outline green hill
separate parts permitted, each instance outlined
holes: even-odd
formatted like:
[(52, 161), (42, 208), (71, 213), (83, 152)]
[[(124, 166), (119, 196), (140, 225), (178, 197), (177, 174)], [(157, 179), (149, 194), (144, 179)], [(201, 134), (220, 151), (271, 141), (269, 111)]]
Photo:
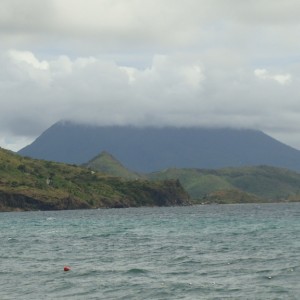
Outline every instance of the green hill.
[(206, 204), (210, 203), (225, 204), (247, 203), (270, 202), (266, 200), (266, 199), (258, 197), (252, 194), (247, 193), (240, 190), (234, 189), (232, 190), (220, 190), (212, 192), (206, 195), (201, 199), (201, 203)]
[(139, 180), (128, 180), (110, 176), (81, 167), (40, 160), (36, 160), (20, 156), (12, 152), (0, 148), (0, 211), (17, 210), (44, 210), (111, 207), (148, 206), (181, 205), (185, 205), (189, 204), (189, 197), (177, 180), (157, 181), (153, 182), (141, 179)]
[(188, 192), (193, 199), (201, 198), (206, 195), (217, 190), (223, 190), (234, 189), (234, 186), (224, 178), (215, 173), (215, 171), (210, 172), (204, 171), (206, 172), (196, 169), (169, 169), (162, 171), (148, 174), (148, 178), (157, 180), (174, 179), (174, 178), (179, 180)]
[(200, 201), (205, 201), (214, 202), (214, 199), (218, 199), (223, 195), (225, 200), (231, 194), (233, 198), (231, 202), (238, 202), (237, 199), (247, 199), (246, 202), (277, 201), (300, 201), (300, 174), (286, 169), (264, 166), (253, 167), (229, 168), (215, 170), (187, 169), (168, 169), (161, 172), (151, 173), (148, 177), (155, 180), (174, 179), (178, 179), (189, 193), (193, 199), (197, 199)]
[(138, 173), (129, 171), (128, 169), (124, 167), (121, 163), (110, 154), (108, 152), (104, 151), (98, 155), (87, 163), (82, 165), (83, 166), (91, 169), (92, 170), (101, 172), (110, 175), (124, 178), (129, 179), (137, 179), (142, 177)]
[[(152, 180), (179, 180), (182, 185), (196, 203), (240, 203), (255, 202), (296, 201), (300, 201), (300, 174), (290, 170), (266, 166), (255, 166), (251, 167), (227, 168), (214, 170), (206, 169), (185, 169), (173, 168), (153, 173), (143, 174), (143, 177)], [(93, 169), (101, 171), (111, 175), (127, 178), (141, 178), (141, 175), (129, 171), (111, 155), (105, 151), (85, 165)]]

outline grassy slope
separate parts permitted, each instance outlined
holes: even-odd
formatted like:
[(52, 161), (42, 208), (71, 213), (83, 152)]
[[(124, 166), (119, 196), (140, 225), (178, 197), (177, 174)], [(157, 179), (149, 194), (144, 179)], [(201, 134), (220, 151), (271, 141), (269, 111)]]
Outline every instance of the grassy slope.
[(130, 171), (126, 168), (117, 160), (110, 154), (104, 151), (103, 152), (85, 164), (83, 164), (83, 166), (91, 169), (97, 171), (114, 176), (120, 177), (128, 179), (136, 179), (141, 178), (141, 176), (135, 172), (131, 171)]
[(202, 172), (201, 170), (193, 169), (168, 169), (161, 172), (152, 173), (147, 176), (151, 179), (157, 179), (161, 180), (168, 179), (178, 179), (189, 193), (191, 197), (195, 199), (200, 198), (208, 194), (217, 190), (225, 190), (234, 188), (226, 179), (219, 176), (213, 172), (211, 174)]
[(17, 208), (22, 209), (55, 209), (78, 208), (111, 207), (120, 207), (150, 205), (158, 205), (189, 204), (188, 196), (177, 181), (159, 182), (151, 182), (144, 180), (128, 181), (124, 179), (109, 176), (80, 167), (46, 161), (32, 159), (20, 156), (4, 149), (0, 149), (0, 210), (8, 210)]
[(252, 194), (251, 194), (235, 189), (231, 190), (223, 190), (215, 191), (211, 193), (206, 195), (201, 199), (201, 203), (213, 203), (224, 204), (245, 203), (252, 203), (267, 202), (271, 202), (266, 199), (258, 197)]
[(291, 200), (296, 201), (300, 199), (300, 174), (289, 170), (265, 166), (254, 167), (230, 168), (216, 170), (184, 169), (169, 169), (162, 172), (149, 174), (149, 178), (154, 179), (179, 179), (183, 186), (190, 194), (195, 199), (209, 199), (213, 202), (213, 196), (219, 199), (222, 191), (225, 199), (231, 194), (234, 197), (233, 202), (237, 202), (235, 199), (243, 198), (241, 193), (244, 193), (244, 198), (249, 202), (253, 197), (253, 202), (262, 201), (268, 201)]
[[(255, 167), (227, 168), (216, 170), (190, 169), (180, 169), (174, 168), (148, 174), (143, 176), (153, 180), (178, 179), (193, 199), (201, 202), (234, 203), (272, 201), (286, 200), (295, 201), (300, 200), (300, 174), (284, 169), (265, 166), (259, 166)], [(88, 166), (93, 169), (108, 173), (109, 174), (126, 178), (136, 178), (142, 175), (128, 171), (125, 167), (108, 153), (103, 153), (89, 162)]]

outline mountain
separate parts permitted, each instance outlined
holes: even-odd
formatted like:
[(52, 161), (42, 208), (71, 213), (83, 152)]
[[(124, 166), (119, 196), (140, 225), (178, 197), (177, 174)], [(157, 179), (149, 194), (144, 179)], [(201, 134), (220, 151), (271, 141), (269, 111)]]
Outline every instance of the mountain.
[(168, 179), (179, 180), (185, 189), (193, 199), (197, 199), (201, 202), (235, 203), (248, 202), (263, 202), (286, 201), (300, 201), (300, 174), (286, 169), (278, 168), (267, 166), (254, 166), (252, 167), (226, 168), (215, 170), (193, 169), (169, 169), (159, 172), (148, 174), (148, 179), (160, 180), (164, 180)]
[(142, 175), (128, 171), (125, 167), (110, 154), (106, 152), (103, 152), (88, 163), (84, 165), (90, 169), (103, 172), (107, 174), (125, 178), (146, 178), (150, 180), (179, 180), (183, 187), (189, 194), (195, 203), (237, 203), (291, 201), (300, 201), (300, 174), (286, 169), (278, 168), (267, 166), (257, 166), (219, 169), (215, 170), (207, 169), (180, 169), (176, 168), (166, 169), (162, 171), (145, 174)]
[(92, 170), (101, 172), (110, 175), (124, 178), (129, 179), (137, 179), (142, 177), (138, 173), (129, 171), (128, 169), (124, 167), (121, 163), (110, 154), (108, 152), (104, 151), (98, 155), (85, 164), (82, 164), (83, 167), (89, 168)]
[(69, 165), (41, 160), (31, 159), (0, 148), (0, 211), (21, 210), (50, 210), (67, 209), (90, 208), (109, 207), (154, 206), (185, 205), (190, 204), (188, 195), (184, 190), (178, 180), (157, 181), (153, 182), (145, 180), (127, 180), (120, 178), (110, 176), (81, 167), (74, 165)]
[(157, 128), (148, 127), (142, 128), (123, 126), (105, 126), (107, 127), (81, 125), (65, 122), (58, 122), (45, 131), (30, 145), (20, 150), (20, 155), (60, 162), (79, 164), (85, 163), (103, 151), (107, 151), (123, 163), (126, 168), (138, 172), (152, 172), (172, 167), (181, 168), (204, 168), (212, 169), (228, 167), (237, 167), (253, 165), (267, 165), (286, 168), (293, 170), (300, 171), (300, 151), (286, 145), (274, 139), (260, 131), (250, 130), (207, 128), (177, 128), (173, 127)]

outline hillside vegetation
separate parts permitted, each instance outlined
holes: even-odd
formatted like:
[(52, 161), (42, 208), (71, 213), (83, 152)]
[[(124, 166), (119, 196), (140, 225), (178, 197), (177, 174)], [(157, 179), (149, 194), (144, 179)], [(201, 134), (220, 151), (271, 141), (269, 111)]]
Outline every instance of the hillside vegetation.
[(130, 171), (126, 168), (116, 159), (110, 154), (108, 152), (104, 151), (98, 155), (87, 163), (82, 165), (84, 167), (114, 176), (120, 177), (128, 179), (136, 179), (141, 178), (141, 174), (140, 176), (137, 172)]
[(216, 170), (186, 169), (169, 169), (159, 172), (149, 174), (148, 178), (157, 180), (174, 179), (178, 179), (189, 193), (192, 198), (201, 201), (216, 202), (220, 203), (225, 201), (226, 203), (247, 202), (296, 201), (300, 201), (300, 174), (289, 170), (267, 166), (257, 166), (253, 167), (227, 168)]
[(85, 168), (74, 165), (69, 165), (47, 161), (30, 159), (26, 157), (22, 157), (9, 151), (0, 148), (0, 211), (15, 210), (31, 210), (36, 209), (40, 210), (65, 209), (112, 207), (182, 205), (189, 205), (189, 197), (177, 180), (158, 181), (152, 182), (145, 180), (127, 180), (120, 178), (114, 177)]
[[(171, 168), (158, 172), (140, 175), (136, 173), (129, 172), (125, 167), (112, 156), (106, 153), (102, 153), (90, 161), (88, 165), (92, 170), (100, 170), (109, 174), (122, 177), (133, 176), (137, 178), (147, 178), (150, 180), (179, 180), (182, 185), (196, 203), (238, 203), (261, 202), (288, 201), (300, 201), (300, 174), (286, 169), (278, 168), (267, 166), (242, 167), (238, 168), (226, 168), (214, 170), (202, 169), (187, 169)], [(106, 166), (115, 166), (110, 168)]]

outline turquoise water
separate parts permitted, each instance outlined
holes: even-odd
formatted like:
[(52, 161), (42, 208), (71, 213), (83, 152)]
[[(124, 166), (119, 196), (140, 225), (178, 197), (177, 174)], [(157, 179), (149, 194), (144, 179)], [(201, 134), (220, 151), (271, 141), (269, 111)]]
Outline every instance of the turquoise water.
[[(0, 299), (191, 299), (300, 299), (300, 203), (280, 204), (219, 205), (163, 208), (143, 208), (41, 212), (0, 213)], [(71, 266), (71, 271), (67, 272), (62, 271), (65, 265)]]

